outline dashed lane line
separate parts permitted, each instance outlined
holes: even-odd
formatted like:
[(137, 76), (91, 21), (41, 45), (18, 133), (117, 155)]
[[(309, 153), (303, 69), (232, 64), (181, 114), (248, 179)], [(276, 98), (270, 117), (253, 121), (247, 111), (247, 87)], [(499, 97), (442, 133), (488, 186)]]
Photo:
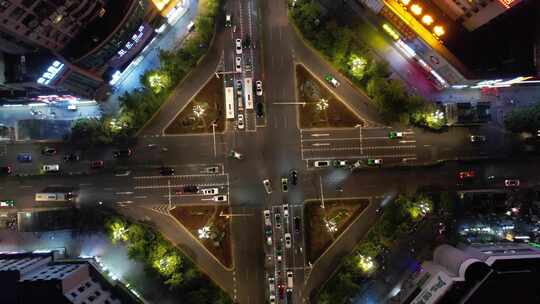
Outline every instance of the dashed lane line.
[[(361, 150), (361, 147), (342, 147), (340, 148), (307, 148), (303, 150), (306, 152), (318, 152), (337, 151), (346, 151)], [(363, 147), (363, 150), (389, 150), (410, 149), (416, 149), (416, 146), (410, 145), (406, 146), (379, 146), (367, 147)]]

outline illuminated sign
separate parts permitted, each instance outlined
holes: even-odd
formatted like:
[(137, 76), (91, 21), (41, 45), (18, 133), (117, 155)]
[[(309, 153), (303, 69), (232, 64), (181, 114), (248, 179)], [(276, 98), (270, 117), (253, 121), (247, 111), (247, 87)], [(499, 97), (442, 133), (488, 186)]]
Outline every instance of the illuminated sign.
[(152, 0), (152, 2), (156, 7), (159, 11), (163, 10), (163, 8), (171, 1), (169, 0)]
[(499, 0), (499, 4), (500, 2), (505, 8), (509, 9), (511, 6), (513, 4), (517, 1), (515, 0)]
[(144, 34), (145, 26), (141, 25), (136, 32), (131, 38), (125, 45), (124, 48), (120, 49), (117, 53), (119, 57), (123, 56), (139, 42)]
[(63, 68), (64, 66), (65, 65), (58, 61), (54, 61), (51, 66), (48, 67), (47, 71), (43, 73), (41, 77), (37, 80), (37, 83), (41, 84), (48, 85), (52, 79), (54, 79)]

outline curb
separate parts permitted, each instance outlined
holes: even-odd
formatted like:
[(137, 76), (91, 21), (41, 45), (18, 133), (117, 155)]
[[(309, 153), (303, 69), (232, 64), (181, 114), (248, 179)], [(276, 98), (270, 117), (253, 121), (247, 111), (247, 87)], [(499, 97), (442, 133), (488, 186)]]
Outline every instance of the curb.
[[(199, 58), (196, 63), (190, 70), (178, 83), (166, 99), (162, 104), (156, 111), (135, 134), (135, 137), (139, 137), (144, 130), (148, 125), (163, 109), (165, 105), (169, 103), (174, 97), (173, 93), (177, 90), (183, 85), (185, 81), (196, 69), (202, 61), (206, 58), (209, 53), (209, 51), (215, 42), (215, 38), (217, 34), (217, 25), (216, 18), (214, 18), (214, 26), (213, 35), (211, 40), (207, 49), (208, 51)], [(215, 16), (219, 15), (219, 13)]]
[[(182, 229), (208, 253), (214, 260), (226, 270), (230, 272), (234, 269), (235, 265), (234, 258), (232, 260), (232, 265), (231, 267), (227, 267), (212, 254), (206, 247), (206, 246), (196, 238), (193, 235), (181, 222), (169, 213), (167, 216), (173, 219), (173, 221), (177, 223), (178, 225), (182, 227)], [(146, 207), (141, 207), (150, 210), (155, 212), (155, 211)], [(232, 245), (231, 247), (231, 254), (232, 252)]]

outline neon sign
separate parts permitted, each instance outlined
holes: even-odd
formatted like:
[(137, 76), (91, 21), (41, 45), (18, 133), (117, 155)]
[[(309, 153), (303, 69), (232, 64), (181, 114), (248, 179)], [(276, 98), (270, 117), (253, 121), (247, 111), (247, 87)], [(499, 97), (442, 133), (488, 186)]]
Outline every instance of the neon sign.
[(499, 0), (499, 1), (505, 8), (509, 9), (514, 2), (516, 2), (516, 0)]

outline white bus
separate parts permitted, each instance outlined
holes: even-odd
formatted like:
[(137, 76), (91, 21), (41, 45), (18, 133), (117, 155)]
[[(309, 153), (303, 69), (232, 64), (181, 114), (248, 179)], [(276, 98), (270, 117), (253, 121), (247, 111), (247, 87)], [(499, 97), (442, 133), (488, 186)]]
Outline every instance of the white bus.
[(59, 202), (63, 202), (70, 201), (73, 199), (73, 195), (70, 191), (66, 193), (36, 193), (35, 196), (35, 200), (38, 201), (50, 201), (55, 202), (53, 201)]
[(225, 95), (226, 119), (233, 119), (235, 118), (234, 105), (234, 91), (233, 87), (226, 87), (225, 90)]
[(253, 96), (252, 92), (253, 86), (252, 79), (250, 78), (245, 78), (244, 81), (244, 93), (246, 109), (253, 109)]

